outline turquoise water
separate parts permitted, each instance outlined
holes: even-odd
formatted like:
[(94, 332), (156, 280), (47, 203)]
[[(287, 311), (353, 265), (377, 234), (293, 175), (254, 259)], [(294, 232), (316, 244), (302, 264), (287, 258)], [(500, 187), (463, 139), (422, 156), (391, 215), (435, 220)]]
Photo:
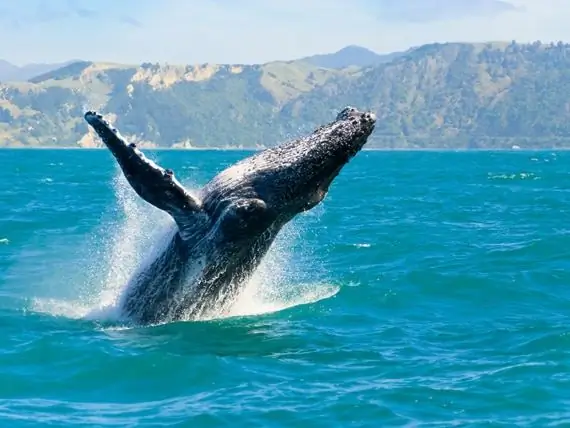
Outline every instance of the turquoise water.
[[(427, 152), (363, 152), (349, 164), (333, 185), (325, 202), (290, 225), (231, 311), (213, 319), (140, 328), (126, 328), (116, 321), (114, 304), (128, 275), (144, 258), (158, 235), (171, 225), (167, 216), (135, 198), (106, 151), (0, 151), (0, 426), (114, 426), (263, 427), (494, 426), (550, 426), (570, 424), (570, 226), (570, 152), (449, 153)], [(246, 152), (158, 152), (150, 156), (174, 170), (189, 187), (196, 187)]]

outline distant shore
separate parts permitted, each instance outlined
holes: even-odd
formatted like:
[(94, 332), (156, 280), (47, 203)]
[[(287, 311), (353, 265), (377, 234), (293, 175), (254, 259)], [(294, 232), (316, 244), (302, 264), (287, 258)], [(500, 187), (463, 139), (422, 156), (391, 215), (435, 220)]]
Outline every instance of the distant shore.
[[(362, 152), (534, 152), (557, 151), (569, 151), (570, 147), (538, 148), (439, 148), (435, 147), (431, 148), (364, 148)], [(265, 150), (272, 147), (264, 148), (214, 148), (141, 148), (141, 151), (148, 152), (168, 151), (179, 152), (226, 152), (252, 152)], [(20, 150), (24, 151), (29, 150), (76, 151), (109, 151), (106, 147), (85, 148), (81, 147), (57, 147), (39, 146), (37, 147), (0, 147), (0, 151), (7, 151), (12, 150), (16, 151)]]

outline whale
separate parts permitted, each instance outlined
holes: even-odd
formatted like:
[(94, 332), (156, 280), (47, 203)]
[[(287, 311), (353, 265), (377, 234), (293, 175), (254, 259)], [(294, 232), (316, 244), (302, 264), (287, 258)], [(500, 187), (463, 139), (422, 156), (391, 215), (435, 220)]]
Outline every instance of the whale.
[(341, 109), (329, 123), (320, 126), (309, 133), (255, 153), (222, 170), (201, 188), (193, 192), (188, 191), (178, 180), (172, 170), (161, 166), (145, 156), (135, 143), (130, 142), (97, 111), (87, 111), (83, 117), (113, 155), (129, 184), (139, 197), (154, 207), (167, 213), (173, 219), (173, 229), (166, 242), (151, 260), (134, 272), (125, 285), (119, 304), (120, 315), (134, 323), (145, 325), (197, 319), (212, 311), (229, 304), (256, 270), (283, 227), (298, 215), (312, 209), (324, 200), (334, 179), (365, 145), (375, 129), (376, 119), (374, 113), (348, 106)]

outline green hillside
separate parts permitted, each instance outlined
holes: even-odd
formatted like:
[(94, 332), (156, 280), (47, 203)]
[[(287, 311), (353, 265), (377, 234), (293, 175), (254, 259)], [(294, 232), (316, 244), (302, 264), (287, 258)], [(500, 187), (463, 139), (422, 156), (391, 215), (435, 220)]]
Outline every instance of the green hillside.
[(426, 45), (396, 56), (391, 61), (361, 68), (325, 69), (305, 61), (277, 62), (260, 65), (215, 65), (181, 66), (152, 64), (130, 65), (77, 62), (24, 83), (0, 83), (0, 146), (76, 146), (91, 147), (99, 143), (82, 119), (83, 112), (89, 109), (100, 110), (129, 138), (144, 146), (175, 147), (251, 147), (268, 146), (307, 131), (332, 119), (336, 111), (348, 104), (375, 111), (378, 116), (377, 129), (368, 147), (420, 148), (509, 148), (515, 144), (521, 147), (570, 147), (570, 44), (545, 45), (538, 42), (530, 45), (511, 43), (466, 44), (457, 43)]

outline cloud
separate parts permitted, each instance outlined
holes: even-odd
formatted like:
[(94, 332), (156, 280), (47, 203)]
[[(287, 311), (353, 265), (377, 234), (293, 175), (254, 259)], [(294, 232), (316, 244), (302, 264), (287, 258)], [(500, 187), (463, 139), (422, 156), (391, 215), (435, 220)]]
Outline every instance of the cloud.
[(0, 0), (0, 38), (12, 41), (3, 45), (5, 59), (16, 62), (63, 61), (72, 58), (138, 63), (145, 61), (179, 63), (256, 63), (280, 59), (291, 59), (318, 53), (334, 51), (351, 44), (364, 46), (380, 52), (391, 52), (431, 42), (506, 40), (533, 41), (538, 39), (544, 41), (570, 40), (570, 27), (566, 22), (570, 9), (569, 0), (255, 0), (100, 0), (96, 3), (79, 0)]
[(141, 22), (134, 18), (129, 16), (124, 15), (119, 18), (121, 22), (125, 23), (132, 26), (142, 28), (143, 26)]
[[(123, 20), (121, 18), (117, 18), (112, 14), (105, 14), (103, 9), (95, 9), (88, 6), (93, 3), (83, 0), (26, 0), (26, 2), (16, 2), (9, 0), (0, 0), (0, 21), (11, 22), (18, 22), (24, 24), (40, 24), (54, 22), (62, 22), (69, 23), (69, 20), (82, 19), (86, 19), (90, 20), (97, 19), (105, 20), (110, 22)], [(58, 31), (55, 27), (49, 30)]]
[(69, 10), (73, 13), (79, 17), (89, 19), (93, 19), (99, 15), (97, 11), (86, 7), (82, 7), (80, 2), (77, 2), (77, 0), (69, 0), (67, 5)]
[(374, 7), (377, 9), (377, 16), (381, 21), (388, 22), (394, 21), (399, 22), (432, 22), (475, 17), (495, 16), (505, 12), (517, 10), (518, 9), (513, 3), (501, 0), (410, 0), (406, 1), (396, 0), (376, 0)]

